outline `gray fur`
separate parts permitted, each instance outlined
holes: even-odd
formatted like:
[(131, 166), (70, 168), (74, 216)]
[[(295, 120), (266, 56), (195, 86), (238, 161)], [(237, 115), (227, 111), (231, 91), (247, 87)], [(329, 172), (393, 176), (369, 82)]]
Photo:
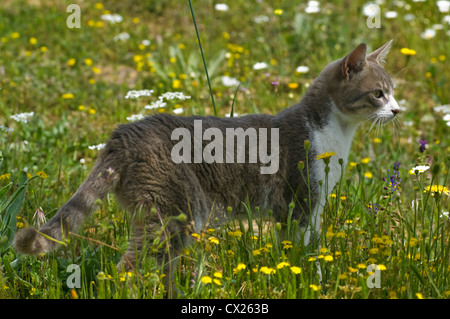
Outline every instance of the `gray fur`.
[[(77, 231), (92, 208), (96, 198), (103, 198), (110, 190), (115, 194), (122, 206), (135, 215), (134, 233), (126, 259), (135, 262), (136, 252), (153, 251), (155, 247), (146, 245), (159, 236), (161, 241), (170, 237), (170, 247), (174, 252), (184, 245), (188, 226), (193, 225), (197, 233), (210, 222), (226, 218), (226, 208), (230, 206), (234, 212), (242, 211), (242, 203), (248, 199), (252, 207), (259, 206), (262, 213), (271, 208), (276, 219), (282, 222), (286, 220), (289, 204), (295, 202), (293, 217), (300, 221), (301, 226), (306, 227), (312, 210), (319, 204), (319, 185), (311, 182), (311, 206), (303, 199), (308, 198), (308, 188), (298, 168), (299, 161), (307, 162), (304, 140), (311, 140), (311, 146), (308, 161), (311, 175), (318, 163), (315, 159), (317, 146), (312, 132), (326, 130), (335, 107), (343, 118), (352, 118), (356, 125), (368, 119), (379, 107), (368, 92), (383, 83), (391, 91), (392, 81), (378, 61), (378, 56), (384, 57), (388, 44), (366, 57), (366, 44), (361, 44), (347, 56), (328, 65), (309, 88), (301, 102), (273, 116), (265, 115), (250, 115), (234, 118), (201, 117), (197, 116), (183, 117), (161, 114), (148, 117), (140, 121), (119, 126), (112, 134), (90, 175), (73, 196), (39, 232), (60, 240), (69, 231)], [(178, 141), (171, 140), (172, 130), (180, 127), (187, 128), (193, 137), (193, 124), (196, 119), (202, 119), (203, 131), (209, 127), (219, 128), (225, 134), (225, 128), (256, 128), (279, 128), (279, 169), (276, 174), (260, 174), (261, 163), (203, 163), (175, 164), (171, 159), (171, 149)], [(58, 244), (43, 237), (32, 228), (17, 232), (14, 245), (18, 252), (34, 255), (54, 249)], [(163, 233), (159, 232), (164, 219), (184, 213), (188, 217), (186, 221), (172, 219)], [(161, 260), (168, 251), (163, 249), (158, 254)], [(306, 164), (302, 175), (307, 176)], [(203, 147), (210, 142), (203, 140)]]

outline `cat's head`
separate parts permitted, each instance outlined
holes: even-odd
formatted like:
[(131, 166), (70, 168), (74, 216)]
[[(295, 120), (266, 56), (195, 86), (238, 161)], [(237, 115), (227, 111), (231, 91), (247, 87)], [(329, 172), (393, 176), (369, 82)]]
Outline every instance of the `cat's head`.
[(329, 69), (331, 82), (328, 82), (328, 93), (332, 98), (337, 107), (345, 117), (354, 122), (363, 122), (369, 120), (377, 121), (378, 124), (383, 124), (394, 118), (398, 114), (400, 110), (399, 106), (394, 97), (394, 91), (395, 85), (391, 77), (383, 68), (384, 60), (389, 50), (392, 40), (370, 54), (367, 54), (367, 46), (363, 43), (359, 45), (343, 58), (332, 63)]

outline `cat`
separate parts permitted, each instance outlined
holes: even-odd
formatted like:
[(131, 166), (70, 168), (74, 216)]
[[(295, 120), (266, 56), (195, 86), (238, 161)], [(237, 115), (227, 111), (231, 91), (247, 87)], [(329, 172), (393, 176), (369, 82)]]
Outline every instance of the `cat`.
[[(275, 219), (282, 223), (286, 221), (290, 203), (294, 203), (292, 217), (298, 221), (304, 233), (305, 244), (316, 240), (320, 230), (321, 213), (329, 194), (341, 176), (342, 168), (346, 165), (354, 134), (358, 126), (367, 120), (380, 125), (393, 119), (399, 112), (399, 107), (393, 96), (394, 82), (382, 66), (391, 45), (392, 40), (368, 55), (366, 43), (360, 44), (347, 55), (327, 65), (308, 89), (301, 101), (275, 115), (255, 114), (232, 118), (204, 117), (198, 116), (184, 117), (165, 114), (157, 114), (136, 122), (121, 125), (112, 134), (90, 174), (75, 193), (44, 226), (37, 231), (31, 227), (18, 231), (13, 244), (17, 252), (32, 255), (48, 252), (60, 245), (51, 238), (61, 241), (71, 232), (77, 231), (86, 217), (93, 211), (95, 201), (112, 191), (122, 206), (133, 215), (133, 231), (128, 250), (118, 265), (127, 269), (136, 267), (139, 254), (154, 253), (159, 261), (170, 265), (180, 248), (189, 242), (188, 227), (199, 233), (209, 224), (229, 218), (228, 207), (234, 212), (242, 211), (244, 201), (266, 213), (270, 209)], [(240, 161), (223, 163), (202, 160), (191, 154), (173, 152), (181, 137), (174, 138), (174, 130), (179, 129), (192, 137), (185, 142), (189, 147), (197, 143), (204, 149), (208, 147), (208, 138), (199, 139), (194, 137), (198, 132), (197, 123), (201, 123), (200, 135), (210, 129), (226, 134), (227, 129), (241, 129), (248, 133), (252, 129), (270, 129), (266, 136), (272, 158), (277, 161), (274, 171), (264, 174), (261, 169), (268, 163), (259, 156), (259, 162), (254, 160), (250, 136), (246, 136), (245, 155)], [(331, 151), (326, 185), (325, 162), (315, 157)], [(229, 152), (224, 145), (222, 150), (216, 148), (214, 156), (221, 152)], [(242, 145), (234, 145), (235, 155)]]

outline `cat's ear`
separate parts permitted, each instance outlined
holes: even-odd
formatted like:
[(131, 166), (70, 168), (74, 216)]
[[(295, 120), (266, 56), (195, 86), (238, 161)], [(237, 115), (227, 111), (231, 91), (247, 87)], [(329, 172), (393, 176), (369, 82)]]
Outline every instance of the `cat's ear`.
[(362, 43), (359, 45), (343, 59), (341, 64), (342, 70), (342, 74), (344, 78), (349, 79), (351, 75), (359, 72), (367, 65), (366, 59), (366, 55), (367, 47), (365, 43)]
[(385, 44), (378, 49), (368, 55), (367, 54), (367, 59), (373, 60), (374, 61), (381, 65), (384, 63), (385, 63), (385, 59), (389, 51), (393, 40), (391, 40)]

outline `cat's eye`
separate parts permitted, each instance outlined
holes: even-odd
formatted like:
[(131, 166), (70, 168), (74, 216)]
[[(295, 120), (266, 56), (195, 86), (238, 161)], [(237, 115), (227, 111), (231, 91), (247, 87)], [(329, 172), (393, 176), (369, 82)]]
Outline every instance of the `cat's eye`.
[(375, 90), (373, 93), (373, 94), (375, 98), (379, 98), (383, 97), (383, 91), (381, 90)]

